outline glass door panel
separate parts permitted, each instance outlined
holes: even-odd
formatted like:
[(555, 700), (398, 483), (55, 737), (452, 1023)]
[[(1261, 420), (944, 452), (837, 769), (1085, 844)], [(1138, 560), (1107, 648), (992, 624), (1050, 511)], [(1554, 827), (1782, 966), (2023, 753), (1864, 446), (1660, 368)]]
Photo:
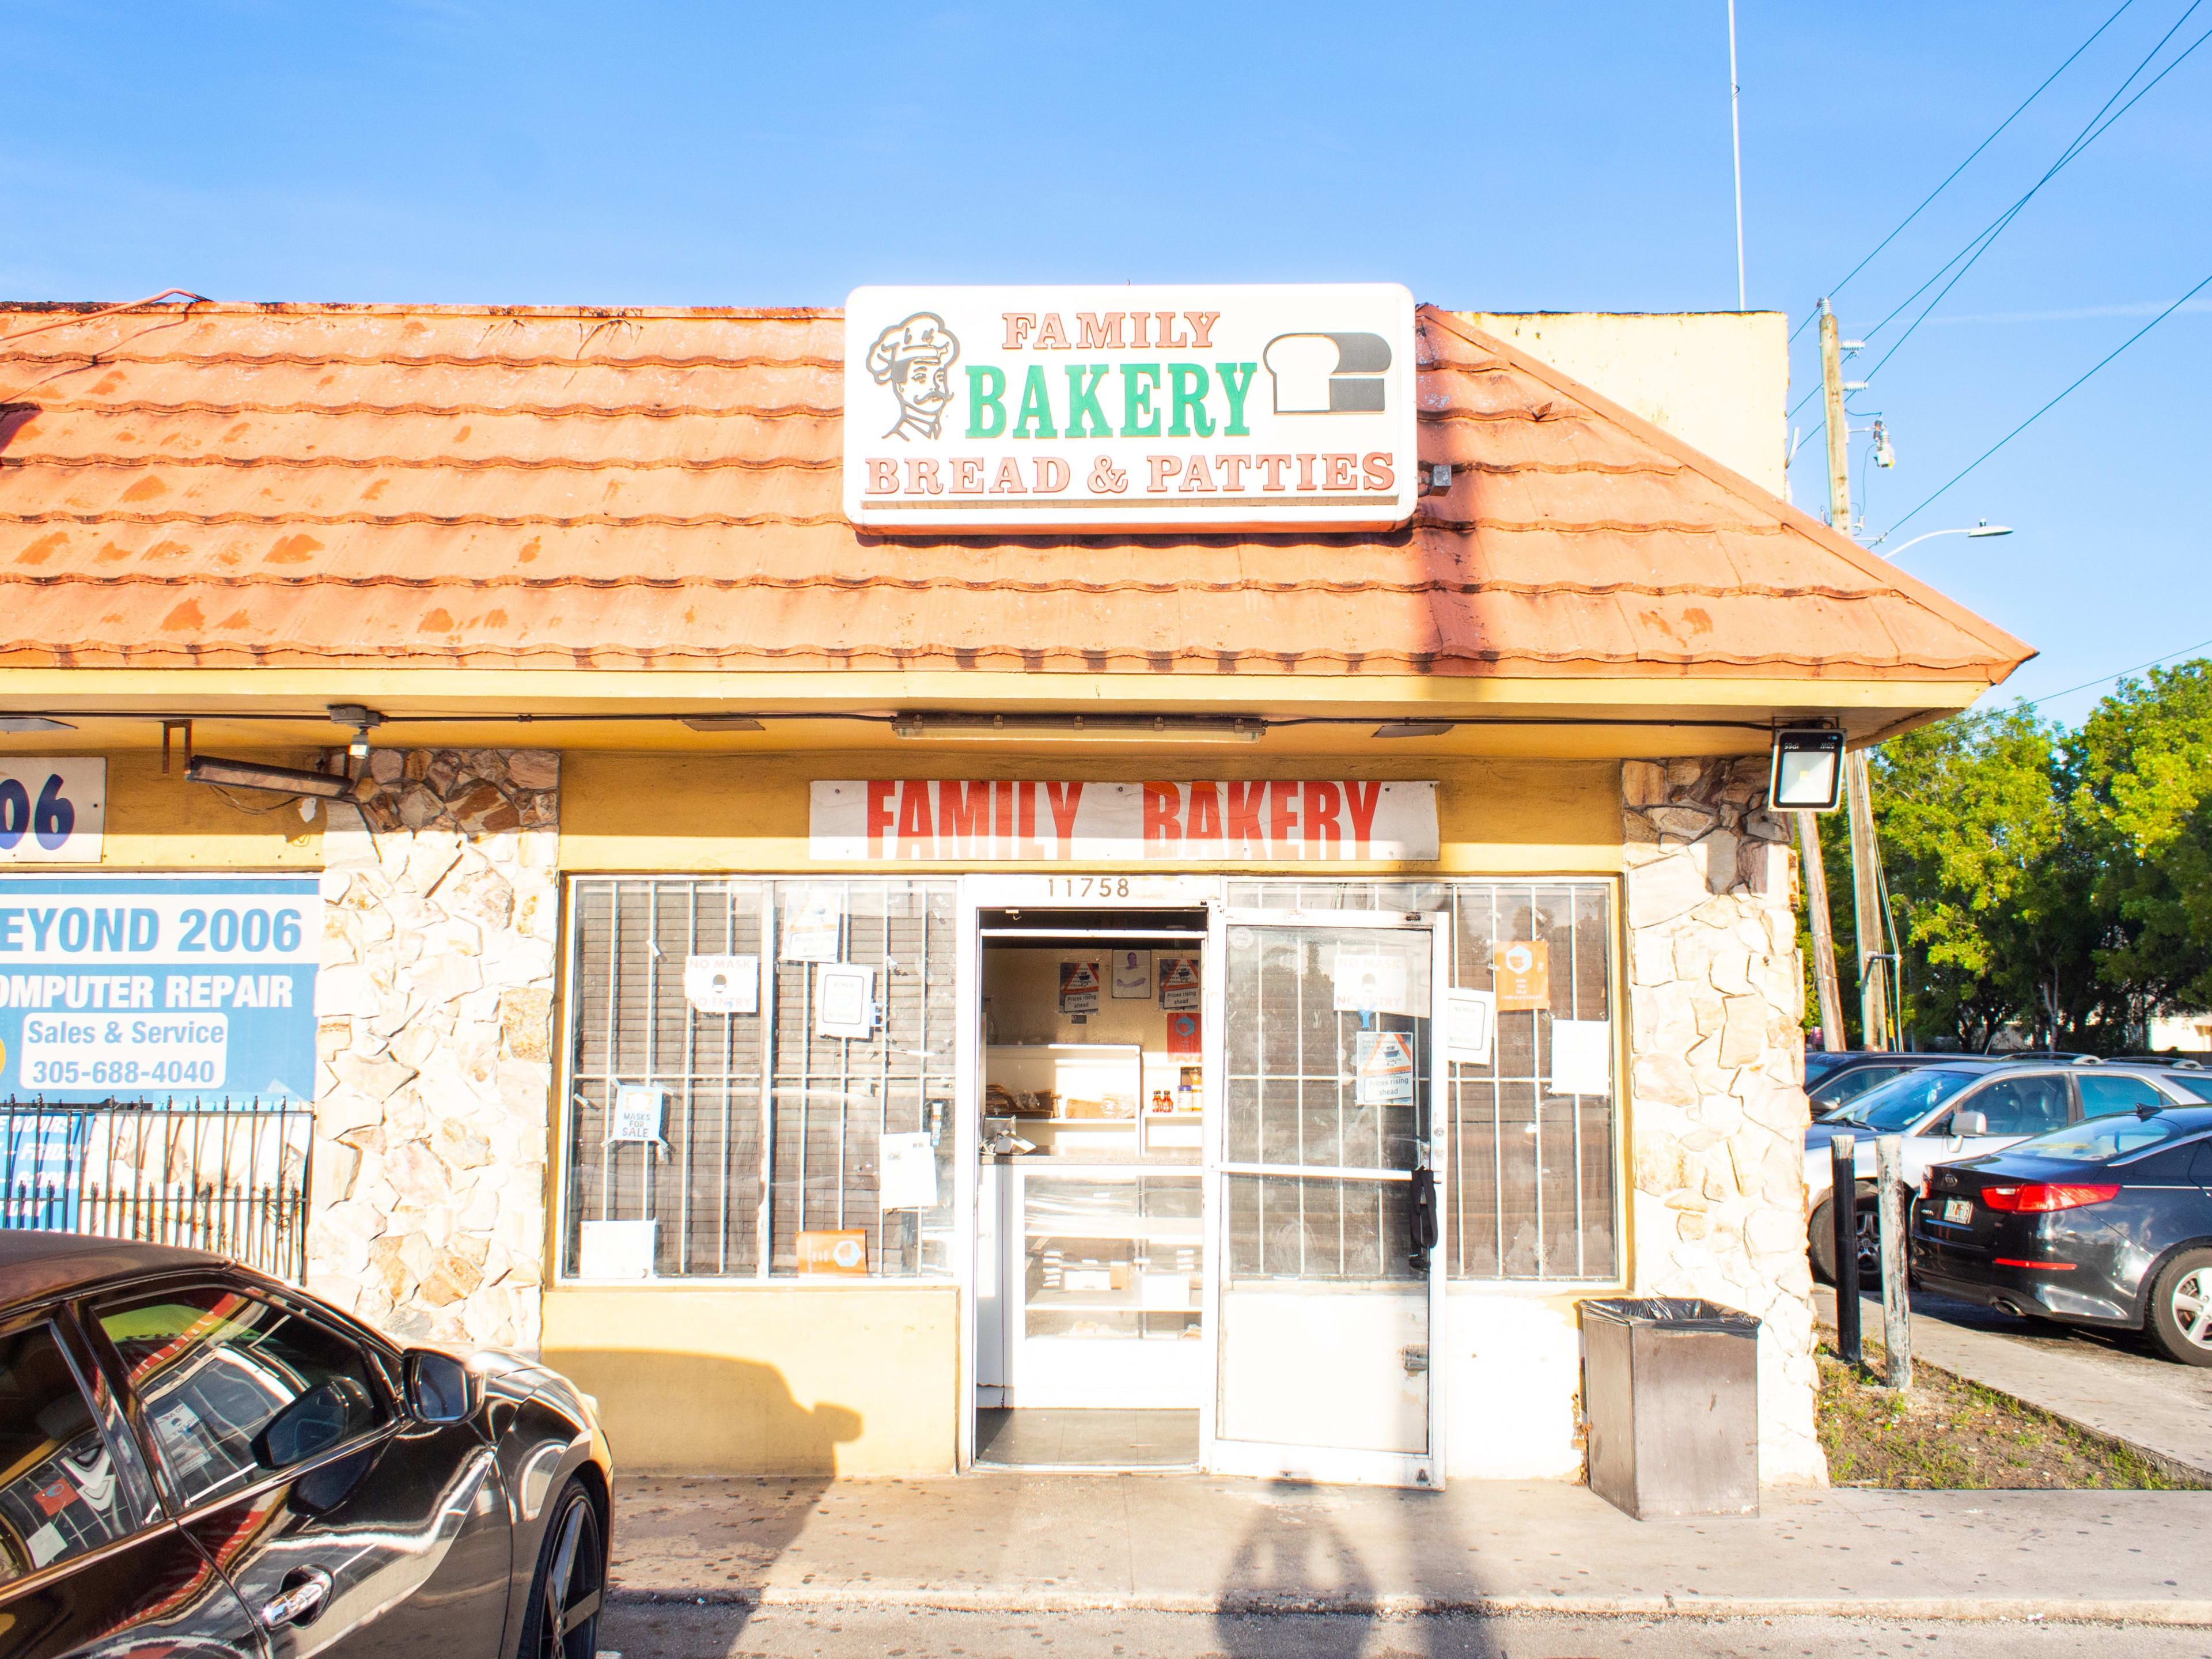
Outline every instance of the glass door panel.
[(1431, 1486), (1441, 1485), (1430, 1350), (1440, 1304), (1441, 1267), (1433, 1247), (1443, 1150), (1435, 1140), (1434, 996), (1439, 982), (1437, 918), (1425, 914), (1347, 915), (1321, 918), (1231, 914), (1224, 918), (1218, 1024), (1224, 1111), (1210, 1158), (1220, 1245), (1209, 1265), (1216, 1309), (1216, 1383), (1207, 1463), (1225, 1472)]

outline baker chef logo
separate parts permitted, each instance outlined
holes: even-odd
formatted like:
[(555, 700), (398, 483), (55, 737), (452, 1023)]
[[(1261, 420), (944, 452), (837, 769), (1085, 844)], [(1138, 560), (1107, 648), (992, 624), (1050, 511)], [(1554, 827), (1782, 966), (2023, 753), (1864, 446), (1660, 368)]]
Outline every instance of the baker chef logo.
[(1534, 952), (1527, 944), (1516, 944), (1508, 946), (1503, 952), (1502, 961), (1510, 972), (1517, 976), (1526, 976), (1534, 966)]
[(909, 442), (936, 441), (939, 436), (942, 415), (952, 399), (949, 371), (960, 355), (960, 343), (938, 314), (919, 312), (883, 330), (871, 347), (866, 365), (875, 383), (890, 386), (899, 404), (900, 417), (884, 436)]
[(830, 1259), (837, 1267), (848, 1271), (857, 1270), (862, 1264), (863, 1244), (860, 1240), (849, 1237), (840, 1238), (830, 1250)]
[(1380, 412), (1385, 410), (1386, 374), (1393, 359), (1390, 345), (1382, 336), (1364, 332), (1313, 332), (1279, 335), (1269, 342), (1261, 356), (1273, 382), (1273, 411), (1278, 414)]

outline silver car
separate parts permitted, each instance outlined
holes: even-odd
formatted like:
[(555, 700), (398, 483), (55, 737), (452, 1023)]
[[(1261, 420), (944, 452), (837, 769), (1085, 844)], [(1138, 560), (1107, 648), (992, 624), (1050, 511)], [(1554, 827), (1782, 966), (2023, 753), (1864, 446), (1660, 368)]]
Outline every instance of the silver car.
[(1831, 1140), (1843, 1132), (1856, 1137), (1854, 1165), (1862, 1262), (1871, 1262), (1875, 1249), (1875, 1138), (1890, 1133), (1903, 1137), (1903, 1182), (1913, 1191), (1928, 1165), (1975, 1157), (2083, 1119), (2169, 1106), (2212, 1103), (2212, 1071), (2146, 1064), (2022, 1062), (1960, 1055), (1956, 1062), (1917, 1068), (1863, 1094), (1833, 1116), (1807, 1129), (1804, 1170), (1809, 1200), (1808, 1249), (1815, 1275), (1832, 1282), (1835, 1267)]

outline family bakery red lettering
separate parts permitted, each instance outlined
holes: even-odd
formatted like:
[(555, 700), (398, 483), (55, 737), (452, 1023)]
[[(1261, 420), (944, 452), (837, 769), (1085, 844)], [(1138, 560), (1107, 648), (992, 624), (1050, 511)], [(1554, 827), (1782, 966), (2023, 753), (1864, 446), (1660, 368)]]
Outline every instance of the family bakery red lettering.
[[(1433, 795), (1418, 792), (1383, 824), (1384, 783), (1360, 780), (1154, 781), (1129, 784), (1059, 781), (935, 779), (873, 781), (823, 787), (852, 788), (860, 808), (848, 852), (816, 854), (877, 860), (1180, 861), (1350, 860), (1434, 856), (1406, 849), (1433, 844)], [(1427, 827), (1407, 816), (1416, 810), (1428, 813)], [(1427, 792), (1432, 785), (1396, 785), (1404, 791)]]

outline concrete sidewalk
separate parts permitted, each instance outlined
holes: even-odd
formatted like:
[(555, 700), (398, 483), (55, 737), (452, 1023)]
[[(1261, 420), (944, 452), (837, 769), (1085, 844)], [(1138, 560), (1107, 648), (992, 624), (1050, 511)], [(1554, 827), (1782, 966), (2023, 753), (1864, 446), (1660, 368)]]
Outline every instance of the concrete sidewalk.
[(1758, 1518), (1638, 1523), (1577, 1486), (1462, 1482), (1441, 1495), (1187, 1476), (975, 1475), (957, 1479), (838, 1482), (634, 1477), (619, 1483), (613, 1589), (617, 1599), (733, 1601), (751, 1605), (933, 1607), (1003, 1612), (1310, 1610), (1397, 1613), (1449, 1611), (2125, 1621), (2212, 1626), (2212, 1492), (1771, 1491)]
[[(2116, 1346), (2115, 1336), (2004, 1316), (1922, 1292), (1914, 1296), (1911, 1327), (1914, 1358), (2136, 1448), (2173, 1479), (2212, 1486), (2212, 1370), (2184, 1365), (2133, 1346)], [(1862, 1300), (1863, 1334), (1872, 1343), (1881, 1341), (1882, 1316), (1879, 1297)], [(1816, 1285), (1814, 1308), (1818, 1323), (1833, 1331), (1833, 1290)]]

